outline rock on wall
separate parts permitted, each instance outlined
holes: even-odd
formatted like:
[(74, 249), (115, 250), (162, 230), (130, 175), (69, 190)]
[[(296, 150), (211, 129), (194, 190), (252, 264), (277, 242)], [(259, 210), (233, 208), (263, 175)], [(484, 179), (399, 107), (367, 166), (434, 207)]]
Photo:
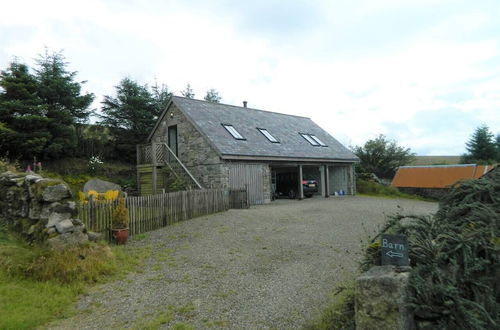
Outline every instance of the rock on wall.
[(409, 267), (399, 267), (398, 266), (375, 266), (357, 278), (355, 285), (355, 313), (356, 329), (364, 329), (368, 330), (375, 329), (398, 330), (402, 329), (407, 330), (414, 330), (415, 326), (411, 312), (406, 307), (407, 285), (409, 277)]
[(77, 217), (77, 211), (75, 202), (71, 200), (72, 195), (68, 186), (61, 180), (45, 178), (35, 173), (16, 173), (8, 171), (0, 174), (0, 223), (6, 223), (32, 242), (45, 242), (53, 248), (60, 248), (70, 245), (75, 245), (89, 242), (89, 237), (93, 240), (98, 240), (97, 234), (88, 233), (83, 223)]

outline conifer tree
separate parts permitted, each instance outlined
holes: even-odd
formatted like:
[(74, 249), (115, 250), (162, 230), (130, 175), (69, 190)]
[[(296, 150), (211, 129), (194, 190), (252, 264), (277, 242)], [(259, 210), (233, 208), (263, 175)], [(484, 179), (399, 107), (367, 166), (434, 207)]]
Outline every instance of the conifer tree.
[(486, 125), (482, 125), (476, 129), (469, 140), (466, 144), (466, 148), (467, 152), (462, 158), (462, 162), (471, 162), (488, 163), (493, 162), (496, 157), (496, 149), (495, 145), (494, 136)]
[(0, 121), (1, 125), (0, 144), (1, 148), (0, 152), (2, 156), (8, 155), (13, 158), (22, 158), (27, 159), (34, 156), (38, 157), (42, 157), (45, 149), (53, 138), (49, 130), (49, 121), (46, 116), (47, 111), (47, 107), (39, 96), (39, 85), (35, 76), (30, 73), (27, 65), (13, 61), (6, 70), (1, 71), (0, 76), (0, 87), (3, 89), (0, 93)]
[(67, 63), (62, 53), (50, 53), (46, 50), (44, 54), (39, 56), (37, 63), (37, 68), (35, 69), (36, 77), (39, 83), (39, 96), (48, 106), (48, 117), (62, 120), (69, 123), (82, 123), (87, 121), (92, 112), (89, 108), (94, 99), (94, 95), (91, 93), (81, 94), (81, 86), (87, 81), (76, 82), (75, 80), (77, 73), (76, 71), (71, 72), (66, 69)]
[(182, 92), (181, 90), (181, 95), (184, 97), (192, 99), (195, 97), (194, 91), (192, 89), (190, 84), (188, 83), (186, 87)]
[(221, 96), (220, 96), (218, 91), (214, 89), (209, 89), (206, 94), (204, 98), (204, 100), (215, 103), (220, 103), (221, 99)]
[(3, 125), (2, 139), (8, 137), (12, 139), (7, 149), (2, 148), (1, 153), (9, 153), (10, 157), (30, 159), (35, 156), (39, 159), (57, 158), (74, 155), (76, 148), (76, 142), (75, 125), (86, 121), (91, 113), (89, 107), (95, 97), (92, 93), (81, 94), (81, 82), (74, 81), (77, 73), (67, 71), (63, 55), (59, 53), (50, 54), (46, 49), (44, 54), (39, 56), (33, 75), (27, 65), (13, 61), (8, 68), (0, 73), (0, 121)]
[(102, 104), (101, 124), (109, 127), (115, 139), (115, 146), (117, 154), (123, 159), (131, 162), (135, 161), (135, 148), (136, 144), (143, 143), (154, 126), (161, 111), (160, 103), (165, 103), (165, 93), (156, 100), (149, 90), (147, 85), (140, 85), (135, 81), (129, 78), (123, 78), (116, 87), (116, 96), (104, 96), (104, 100)]
[(167, 85), (163, 84), (160, 87), (157, 82), (154, 83), (156, 84), (151, 87), (152, 92), (152, 96), (155, 106), (156, 106), (158, 115), (165, 109), (170, 99), (173, 94), (169, 91)]

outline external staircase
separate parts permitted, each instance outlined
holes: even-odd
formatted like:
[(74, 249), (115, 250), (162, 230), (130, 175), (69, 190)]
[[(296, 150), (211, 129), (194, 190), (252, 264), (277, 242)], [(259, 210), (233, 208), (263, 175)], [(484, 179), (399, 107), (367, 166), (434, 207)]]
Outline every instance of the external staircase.
[(181, 190), (204, 189), (186, 167), (169, 147), (166, 143), (155, 143), (137, 145), (137, 177), (139, 190), (141, 195), (155, 194), (175, 190)]

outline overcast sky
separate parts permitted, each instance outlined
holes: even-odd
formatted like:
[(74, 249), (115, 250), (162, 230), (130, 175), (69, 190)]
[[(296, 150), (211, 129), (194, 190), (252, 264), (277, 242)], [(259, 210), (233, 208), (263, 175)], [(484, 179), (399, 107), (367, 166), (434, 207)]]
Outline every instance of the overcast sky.
[(0, 0), (0, 69), (4, 69), (14, 57), (32, 66), (37, 55), (47, 47), (51, 51), (62, 50), (71, 70), (79, 71), (78, 80), (88, 80), (83, 89), (97, 94), (96, 108), (104, 95), (114, 95), (114, 88), (125, 75), (143, 84), (165, 83), (176, 95), (190, 83), (198, 99), (202, 99), (207, 89), (214, 88), (220, 92), (223, 103), (240, 105), (244, 99), (254, 108), (310, 117), (346, 146), (359, 145), (382, 133), (420, 155), (455, 155), (465, 153), (465, 144), (476, 127), (486, 123), (495, 134), (500, 133), (500, 0), (411, 0), (293, 1), (263, 0), (241, 1), (216, 0), (94, 0), (78, 1)]

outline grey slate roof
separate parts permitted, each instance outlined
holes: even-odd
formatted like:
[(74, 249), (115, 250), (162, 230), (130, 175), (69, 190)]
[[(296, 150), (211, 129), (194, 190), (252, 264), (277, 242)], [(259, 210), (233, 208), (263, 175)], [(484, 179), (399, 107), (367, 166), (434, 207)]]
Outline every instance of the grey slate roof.
[[(316, 124), (309, 118), (229, 105), (214, 103), (174, 96), (172, 101), (210, 141), (222, 156), (250, 156), (290, 158), (309, 158), (350, 161), (358, 161), (357, 157), (349, 150)], [(314, 147), (298, 133), (315, 134), (328, 147)], [(231, 124), (247, 140), (235, 140), (221, 124)], [(257, 128), (267, 129), (280, 143), (271, 143)]]

